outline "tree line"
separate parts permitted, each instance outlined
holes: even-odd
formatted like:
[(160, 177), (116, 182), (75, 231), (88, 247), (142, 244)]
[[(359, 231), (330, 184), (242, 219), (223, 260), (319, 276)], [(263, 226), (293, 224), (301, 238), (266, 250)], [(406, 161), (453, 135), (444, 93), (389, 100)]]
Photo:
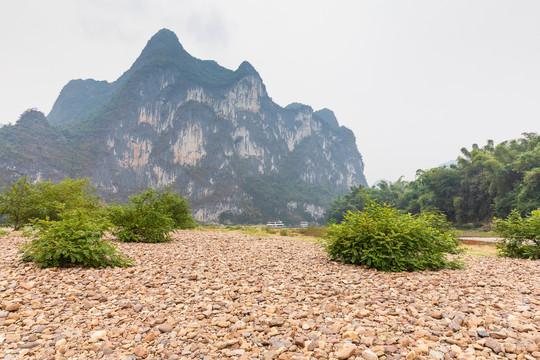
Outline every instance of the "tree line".
[(525, 216), (540, 208), (540, 136), (535, 133), (523, 133), (521, 138), (502, 142), (496, 145), (490, 139), (483, 148), (474, 143), (471, 149), (463, 148), (456, 164), (432, 169), (426, 171), (418, 170), (415, 181), (405, 181), (401, 178), (392, 183), (382, 182), (371, 188), (364, 188), (360, 186), (352, 187), (350, 192), (334, 200), (327, 214), (327, 221), (340, 223), (348, 211), (359, 211), (363, 209), (368, 198), (379, 203), (387, 203), (408, 213), (416, 214), (427, 211), (437, 211), (445, 215), (448, 220), (458, 225), (480, 226), (496, 217), (507, 217), (512, 211)]

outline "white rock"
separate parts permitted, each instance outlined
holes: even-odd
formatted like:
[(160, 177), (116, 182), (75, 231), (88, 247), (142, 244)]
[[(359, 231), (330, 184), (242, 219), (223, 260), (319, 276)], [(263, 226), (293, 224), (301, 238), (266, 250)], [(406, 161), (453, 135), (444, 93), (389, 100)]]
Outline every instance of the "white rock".
[(362, 358), (366, 360), (377, 360), (378, 358), (378, 356), (372, 351), (368, 349), (367, 349), (362, 352)]
[(97, 331), (92, 334), (90, 338), (91, 341), (96, 342), (100, 340), (106, 340), (106, 331), (102, 330), (101, 331)]

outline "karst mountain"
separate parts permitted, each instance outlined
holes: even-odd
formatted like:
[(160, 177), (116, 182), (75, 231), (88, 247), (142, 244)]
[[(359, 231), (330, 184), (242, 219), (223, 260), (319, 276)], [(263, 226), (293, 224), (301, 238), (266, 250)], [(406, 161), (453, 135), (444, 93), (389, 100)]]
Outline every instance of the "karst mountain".
[(129, 195), (149, 187), (179, 189), (191, 202), (195, 219), (202, 222), (260, 223), (272, 219), (280, 219), (292, 225), (301, 221), (320, 221), (331, 199), (346, 192), (352, 185), (366, 185), (363, 162), (352, 131), (339, 125), (334, 113), (326, 108), (315, 112), (310, 106), (294, 103), (283, 108), (272, 101), (259, 74), (250, 63), (244, 62), (234, 71), (221, 67), (217, 62), (197, 59), (185, 50), (173, 32), (163, 28), (151, 38), (130, 69), (114, 82), (88, 80), (72, 80), (64, 87), (47, 117), (37, 110), (27, 110), (15, 124), (0, 127), (0, 183), (6, 185), (22, 176), (58, 181), (67, 176), (91, 177), (104, 197), (124, 201)]

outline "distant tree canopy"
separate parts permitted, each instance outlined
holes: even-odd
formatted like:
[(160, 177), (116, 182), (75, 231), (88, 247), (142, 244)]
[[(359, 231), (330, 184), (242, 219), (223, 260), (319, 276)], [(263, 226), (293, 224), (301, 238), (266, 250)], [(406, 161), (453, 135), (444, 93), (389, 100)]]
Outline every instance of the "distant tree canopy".
[(447, 219), (458, 224), (479, 224), (495, 217), (505, 217), (515, 209), (519, 214), (526, 215), (535, 209), (540, 208), (540, 136), (535, 133), (524, 133), (522, 138), (503, 142), (495, 146), (493, 141), (489, 140), (483, 148), (474, 143), (471, 150), (462, 148), (456, 165), (423, 171), (418, 170), (416, 180), (409, 182), (400, 179), (390, 184), (383, 182), (371, 188), (352, 187), (350, 192), (334, 200), (327, 214), (327, 219), (331, 222), (341, 222), (348, 210), (354, 211), (362, 210), (367, 197), (377, 202), (384, 202), (394, 205), (399, 209), (412, 213), (437, 210), (446, 215)]

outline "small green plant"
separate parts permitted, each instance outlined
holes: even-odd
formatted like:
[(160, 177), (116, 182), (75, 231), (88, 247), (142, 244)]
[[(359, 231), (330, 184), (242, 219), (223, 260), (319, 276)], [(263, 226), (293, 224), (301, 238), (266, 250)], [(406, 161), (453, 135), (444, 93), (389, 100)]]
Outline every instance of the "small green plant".
[(441, 214), (433, 213), (422, 213), (417, 215), (405, 214), (386, 204), (378, 204), (368, 199), (363, 212), (348, 212), (341, 224), (329, 226), (325, 248), (331, 259), (345, 263), (360, 265), (366, 265), (367, 267), (390, 272), (432, 270), (446, 268), (459, 268), (463, 266), (458, 260), (448, 260), (446, 253), (459, 253), (459, 243), (449, 225)]
[(523, 218), (517, 210), (513, 210), (506, 219), (501, 219), (497, 218), (494, 220), (495, 226), (495, 232), (505, 239), (497, 245), (502, 256), (517, 258), (536, 259), (540, 259), (540, 209), (532, 211), (529, 217)]
[(19, 251), (23, 253), (22, 260), (34, 262), (40, 267), (57, 267), (80, 266), (86, 267), (131, 266), (131, 260), (127, 259), (119, 252), (114, 244), (109, 241), (103, 239), (104, 232), (110, 227), (110, 223), (104, 216), (97, 212), (89, 213), (81, 208), (61, 213), (59, 221), (39, 220), (34, 227), (38, 230), (34, 236), (33, 240), (22, 245)]
[(0, 230), (0, 236), (3, 236), (9, 234), (9, 231), (8, 231), (1, 229)]
[(288, 229), (281, 229), (280, 231), (280, 235), (283, 236), (288, 236), (289, 234), (289, 233)]
[(197, 225), (189, 213), (190, 207), (185, 198), (181, 198), (178, 194), (174, 193), (167, 189), (158, 191), (151, 188), (141, 192), (137, 195), (131, 196), (129, 203), (121, 205), (114, 205), (110, 207), (108, 211), (110, 220), (116, 227), (115, 233), (119, 240), (126, 242), (148, 242), (152, 243), (169, 241), (171, 240), (169, 232), (176, 229), (182, 229), (193, 228)]

